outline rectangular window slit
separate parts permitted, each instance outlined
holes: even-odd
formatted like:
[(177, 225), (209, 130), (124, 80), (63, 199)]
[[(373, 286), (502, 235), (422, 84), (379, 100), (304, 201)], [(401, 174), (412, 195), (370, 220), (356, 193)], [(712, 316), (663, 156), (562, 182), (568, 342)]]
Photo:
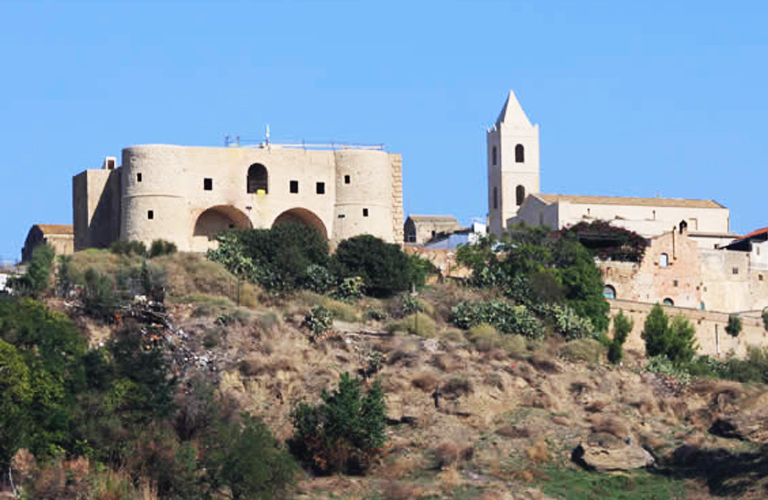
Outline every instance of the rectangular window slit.
[(290, 183), (290, 193), (298, 193), (299, 191), (299, 182), (296, 180), (291, 180)]
[(317, 182), (316, 187), (316, 193), (319, 194), (325, 194), (325, 187), (324, 182)]
[(204, 178), (204, 190), (209, 191), (211, 191), (213, 186), (213, 182), (211, 178)]
[(363, 217), (368, 217), (369, 213), (368, 208), (364, 208), (363, 211)]
[(137, 182), (142, 182), (142, 173), (137, 173)]
[(344, 183), (346, 184), (350, 184), (351, 180), (350, 175), (345, 175), (344, 178)]
[(153, 210), (149, 210), (147, 213), (147, 217), (150, 221), (151, 220), (154, 218), (154, 214)]

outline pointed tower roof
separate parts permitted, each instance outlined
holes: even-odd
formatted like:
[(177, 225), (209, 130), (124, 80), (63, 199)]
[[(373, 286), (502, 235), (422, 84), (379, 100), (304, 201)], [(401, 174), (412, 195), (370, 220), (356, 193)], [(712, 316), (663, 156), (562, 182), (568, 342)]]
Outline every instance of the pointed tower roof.
[(502, 123), (513, 128), (531, 128), (532, 125), (527, 116), (523, 110), (516, 97), (514, 91), (510, 90), (508, 97), (497, 119), (496, 124), (497, 126)]

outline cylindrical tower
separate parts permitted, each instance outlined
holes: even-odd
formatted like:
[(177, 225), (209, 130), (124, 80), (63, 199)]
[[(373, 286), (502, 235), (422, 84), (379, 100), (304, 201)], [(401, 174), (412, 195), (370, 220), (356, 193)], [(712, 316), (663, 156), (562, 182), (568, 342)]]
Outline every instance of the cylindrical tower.
[(122, 152), (122, 219), (120, 239), (126, 241), (141, 241), (148, 245), (154, 240), (161, 239), (175, 243), (180, 251), (190, 251), (189, 235), (192, 223), (185, 196), (184, 147), (168, 145), (142, 145), (125, 148)]
[(368, 233), (390, 242), (394, 241), (392, 226), (392, 208), (393, 204), (392, 179), (392, 168), (389, 154), (383, 151), (353, 150), (341, 150), (335, 152), (336, 168), (336, 195), (332, 239), (337, 242), (355, 235)]

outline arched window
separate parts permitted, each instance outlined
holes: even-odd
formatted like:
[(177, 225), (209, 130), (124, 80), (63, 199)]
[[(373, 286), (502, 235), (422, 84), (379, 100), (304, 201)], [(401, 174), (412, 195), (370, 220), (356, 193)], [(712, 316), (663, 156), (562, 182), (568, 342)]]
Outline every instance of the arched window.
[(247, 193), (264, 194), (268, 194), (268, 173), (265, 166), (257, 163), (250, 166), (247, 178)]
[(497, 187), (494, 186), (493, 191), (493, 209), (498, 209), (498, 191)]
[(525, 190), (524, 186), (520, 185), (518, 185), (516, 189), (516, 202), (517, 206), (523, 205), (522, 204), (525, 198)]
[(610, 285), (605, 285), (604, 288), (603, 293), (605, 298), (610, 299), (615, 299), (616, 297), (616, 292), (614, 287)]
[(497, 165), (497, 148), (498, 147), (494, 146), (492, 148), (492, 165)]
[(659, 259), (659, 266), (662, 267), (668, 267), (669, 263), (669, 257), (667, 253), (661, 253)]
[(515, 159), (516, 163), (524, 163), (524, 146), (521, 144), (517, 144), (515, 148)]
[(672, 299), (670, 298), (665, 298), (663, 301), (663, 305), (668, 306), (674, 306), (674, 303)]
[(679, 223), (679, 231), (681, 235), (685, 230), (687, 230), (688, 225), (687, 221), (684, 220)]

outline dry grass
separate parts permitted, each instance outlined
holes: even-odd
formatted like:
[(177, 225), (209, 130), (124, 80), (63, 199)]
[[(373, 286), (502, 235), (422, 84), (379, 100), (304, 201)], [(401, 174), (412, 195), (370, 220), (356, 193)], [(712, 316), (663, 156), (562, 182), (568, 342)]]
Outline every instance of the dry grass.
[(488, 352), (499, 347), (500, 347), (501, 341), (499, 334), (493, 326), (484, 323), (474, 327), (467, 332), (467, 339), (471, 341), (475, 348), (480, 352)]
[(412, 484), (396, 481), (390, 481), (382, 488), (381, 493), (383, 499), (388, 500), (409, 500), (422, 497), (420, 488)]
[(415, 313), (404, 318), (397, 322), (387, 325), (387, 331), (413, 334), (423, 338), (434, 338), (436, 334), (436, 322), (430, 317), (423, 313)]
[(524, 427), (507, 425), (499, 428), (495, 432), (496, 434), (507, 438), (514, 439), (518, 439), (527, 438), (531, 437), (531, 431), (527, 428)]
[(430, 371), (423, 371), (415, 376), (412, 380), (412, 385), (417, 388), (423, 391), (428, 393), (432, 393), (435, 389), (437, 385), (438, 380), (434, 373)]
[(523, 359), (521, 358), (528, 353), (528, 342), (526, 338), (520, 335), (511, 334), (501, 335), (500, 342), (500, 348), (502, 349), (517, 359)]
[(595, 339), (578, 339), (566, 343), (559, 351), (560, 356), (569, 361), (580, 361), (595, 364), (599, 364), (605, 356), (606, 348)]
[(625, 419), (614, 415), (594, 415), (590, 420), (592, 424), (592, 431), (595, 433), (603, 433), (608, 434), (620, 439), (624, 439), (628, 437), (631, 431), (625, 421)]
[(546, 462), (550, 460), (549, 447), (547, 443), (542, 440), (538, 440), (530, 446), (525, 449), (525, 454), (527, 458), (533, 462), (540, 463)]
[(459, 448), (453, 441), (442, 441), (433, 451), (435, 462), (435, 467), (441, 469), (442, 469), (455, 465), (459, 458)]
[(441, 384), (440, 389), (441, 393), (446, 396), (454, 396), (456, 397), (473, 393), (473, 388), (471, 383), (467, 377), (463, 375), (458, 375), (450, 378)]

